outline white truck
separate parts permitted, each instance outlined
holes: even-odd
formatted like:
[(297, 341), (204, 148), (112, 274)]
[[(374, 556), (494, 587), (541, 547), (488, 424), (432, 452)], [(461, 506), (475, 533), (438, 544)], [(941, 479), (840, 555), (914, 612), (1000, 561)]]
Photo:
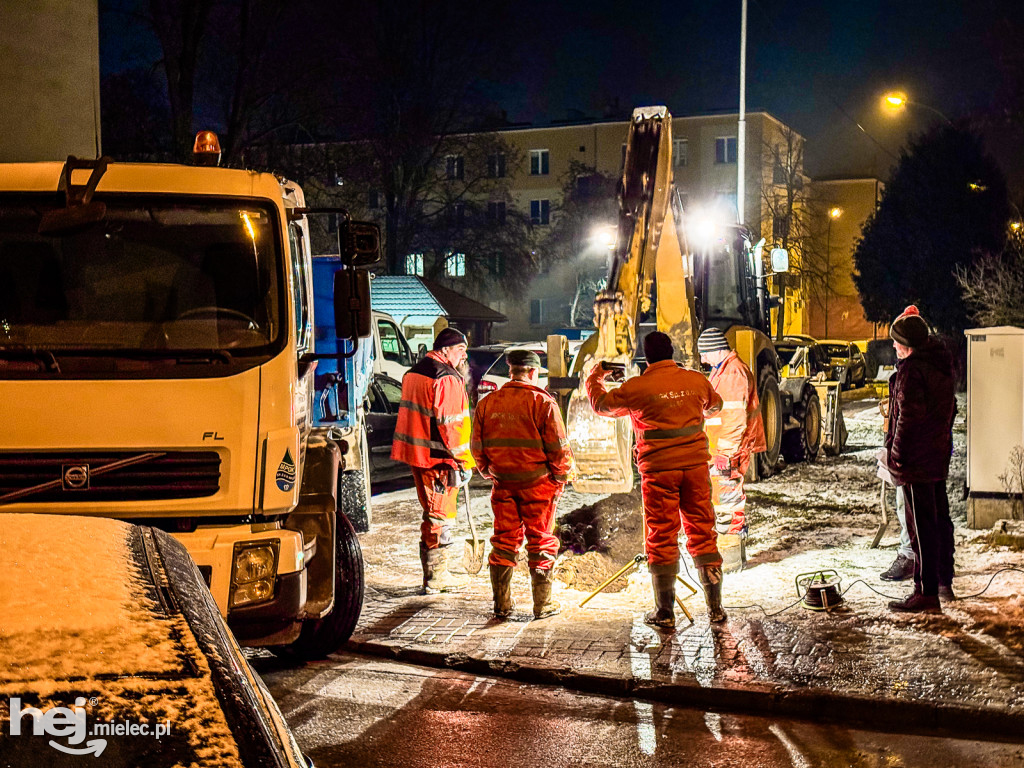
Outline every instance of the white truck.
[[(363, 588), (362, 557), (340, 490), (346, 473), (361, 469), (359, 434), (313, 424), (314, 376), (319, 356), (314, 350), (314, 304), (307, 210), (300, 187), (270, 174), (210, 167), (69, 160), (0, 165), (0, 424), (0, 509), (8, 512), (76, 514), (119, 518), (159, 526), (183, 542), (203, 573), (216, 602), (243, 644), (286, 646), (310, 658), (331, 652), (350, 636), (360, 612)], [(344, 267), (334, 276), (333, 309), (338, 333), (352, 346), (371, 335), (368, 266), (380, 258), (379, 229), (341, 217), (339, 249)]]

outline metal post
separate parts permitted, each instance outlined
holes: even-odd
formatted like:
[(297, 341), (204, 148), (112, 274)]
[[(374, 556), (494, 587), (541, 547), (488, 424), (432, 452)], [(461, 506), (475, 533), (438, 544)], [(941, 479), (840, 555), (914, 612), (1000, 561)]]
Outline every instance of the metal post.
[(744, 221), (745, 197), (745, 82), (746, 60), (747, 12), (748, 0), (742, 0), (741, 7), (741, 39), (740, 62), (739, 106), (738, 123), (737, 148), (737, 222), (742, 225)]
[(831, 226), (833, 218), (830, 211), (828, 220), (827, 231), (826, 268), (824, 278), (824, 289), (825, 293), (824, 310), (824, 335), (826, 339), (829, 338), (828, 326), (830, 279), (830, 244)]

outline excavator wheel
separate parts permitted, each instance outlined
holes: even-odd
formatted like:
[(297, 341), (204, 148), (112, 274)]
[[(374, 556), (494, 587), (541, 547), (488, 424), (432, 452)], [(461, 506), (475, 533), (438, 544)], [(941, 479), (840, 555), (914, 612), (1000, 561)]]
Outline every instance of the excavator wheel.
[(756, 465), (757, 477), (762, 478), (770, 477), (774, 473), (781, 450), (783, 424), (780, 392), (778, 378), (770, 367), (765, 366), (760, 369), (758, 377), (758, 392), (767, 448), (763, 453), (756, 454), (756, 462), (752, 462), (752, 466)]
[(782, 453), (787, 463), (794, 463), (804, 461), (812, 461), (817, 457), (821, 444), (822, 421), (820, 400), (814, 387), (808, 384), (804, 388), (801, 397), (794, 410), (794, 419), (801, 424), (799, 428), (787, 430), (782, 436)]

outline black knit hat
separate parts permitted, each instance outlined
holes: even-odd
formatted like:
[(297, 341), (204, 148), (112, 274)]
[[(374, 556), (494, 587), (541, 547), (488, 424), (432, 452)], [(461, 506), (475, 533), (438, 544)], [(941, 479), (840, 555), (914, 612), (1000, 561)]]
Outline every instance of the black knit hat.
[(541, 361), (539, 356), (536, 352), (526, 349), (514, 349), (506, 352), (505, 355), (509, 366), (537, 368), (541, 368)]
[(644, 338), (643, 343), (644, 354), (648, 364), (651, 364), (673, 358), (673, 346), (670, 337), (666, 334), (660, 331), (656, 331), (649, 334)]
[(902, 345), (911, 348), (919, 347), (926, 342), (929, 334), (928, 326), (920, 315), (914, 314), (904, 314), (897, 318), (891, 325), (889, 334), (892, 339)]
[(709, 327), (700, 334), (697, 341), (698, 353), (703, 354), (718, 351), (732, 351), (725, 334), (719, 329), (714, 327)]
[(455, 346), (461, 344), (468, 344), (466, 336), (460, 331), (454, 328), (448, 327), (439, 332), (433, 343), (433, 350), (437, 351), (446, 347)]

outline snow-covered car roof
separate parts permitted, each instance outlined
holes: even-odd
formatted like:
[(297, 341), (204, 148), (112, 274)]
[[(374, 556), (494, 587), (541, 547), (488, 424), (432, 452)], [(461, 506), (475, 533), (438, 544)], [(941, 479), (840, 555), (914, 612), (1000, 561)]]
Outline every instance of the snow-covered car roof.
[[(181, 545), (162, 531), (101, 518), (0, 512), (0, 734), (0, 764), (65, 764), (68, 755), (103, 754), (103, 765), (303, 765), (301, 755), (265, 699), (192, 562)], [(76, 732), (39, 732), (31, 707), (46, 713), (61, 706), (82, 719), (82, 738), (76, 741)], [(94, 730), (108, 722), (147, 726), (148, 735)], [(157, 726), (166, 729), (157, 739)]]

